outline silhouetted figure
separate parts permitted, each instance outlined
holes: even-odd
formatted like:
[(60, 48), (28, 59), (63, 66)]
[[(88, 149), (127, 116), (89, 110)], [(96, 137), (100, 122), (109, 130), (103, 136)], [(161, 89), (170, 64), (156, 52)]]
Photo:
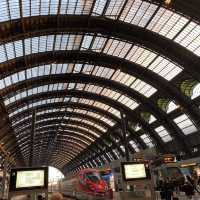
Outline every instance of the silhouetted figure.
[(159, 184), (160, 184), (159, 189), (160, 187), (160, 195), (162, 200), (171, 200), (173, 192), (173, 186), (168, 177), (167, 177), (165, 181), (163, 181), (161, 180)]
[(58, 193), (53, 193), (50, 200), (63, 200), (63, 198), (62, 194)]
[(42, 195), (38, 195), (38, 198), (36, 199), (40, 200), (44, 200), (43, 196)]

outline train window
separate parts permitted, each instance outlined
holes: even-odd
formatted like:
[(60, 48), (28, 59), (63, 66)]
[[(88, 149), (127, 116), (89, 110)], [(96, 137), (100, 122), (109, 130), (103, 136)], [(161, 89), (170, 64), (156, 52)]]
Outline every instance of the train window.
[(101, 181), (101, 179), (100, 175), (96, 172), (89, 172), (85, 174), (85, 178), (88, 180), (92, 181), (93, 182), (98, 182), (100, 179)]

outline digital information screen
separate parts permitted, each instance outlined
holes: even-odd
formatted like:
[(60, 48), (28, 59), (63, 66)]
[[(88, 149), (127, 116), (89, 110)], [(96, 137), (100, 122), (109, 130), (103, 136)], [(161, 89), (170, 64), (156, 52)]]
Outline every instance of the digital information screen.
[(128, 163), (122, 163), (122, 173), (125, 181), (133, 180), (148, 179), (150, 178), (150, 174), (148, 164), (144, 163), (132, 163), (126, 162)]
[(44, 175), (45, 177), (44, 172), (45, 174), (44, 170), (34, 170), (30, 171), (18, 171), (17, 173), (16, 182), (16, 186), (17, 190), (19, 188), (36, 187), (44, 187), (45, 182), (44, 179)]
[(30, 168), (17, 168), (11, 169), (10, 183), (9, 190), (12, 192), (26, 190), (30, 190), (39, 189), (44, 190), (48, 189), (48, 167), (35, 167)]
[(147, 177), (146, 173), (145, 166), (144, 164), (128, 164), (124, 165), (125, 178), (128, 179), (136, 179), (145, 178)]

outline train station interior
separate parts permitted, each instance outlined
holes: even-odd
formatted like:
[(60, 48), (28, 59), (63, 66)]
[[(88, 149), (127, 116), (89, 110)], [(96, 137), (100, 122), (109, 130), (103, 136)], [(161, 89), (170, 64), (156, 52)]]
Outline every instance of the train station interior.
[[(200, 60), (200, 0), (0, 0), (0, 187), (0, 199), (13, 199), (19, 194), (33, 200), (37, 199), (33, 194), (45, 193), (43, 198), (47, 199), (57, 191), (66, 198), (96, 200), (104, 199), (125, 200), (171, 200), (166, 196), (171, 190), (171, 199), (183, 200), (188, 199), (200, 200)], [(193, 194), (188, 195), (186, 189), (193, 186)], [(27, 183), (35, 180), (40, 178), (42, 182)], [(55, 176), (49, 181), (48, 176)]]

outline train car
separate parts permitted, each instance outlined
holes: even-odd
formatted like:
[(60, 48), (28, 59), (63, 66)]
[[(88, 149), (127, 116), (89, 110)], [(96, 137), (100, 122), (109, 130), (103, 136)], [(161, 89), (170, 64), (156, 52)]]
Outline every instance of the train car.
[(107, 200), (112, 199), (113, 195), (112, 196), (112, 191), (106, 182), (101, 176), (99, 170), (93, 169), (83, 169), (74, 176), (71, 178), (64, 180), (59, 183), (60, 190), (63, 194), (64, 195), (73, 197), (79, 200)]

